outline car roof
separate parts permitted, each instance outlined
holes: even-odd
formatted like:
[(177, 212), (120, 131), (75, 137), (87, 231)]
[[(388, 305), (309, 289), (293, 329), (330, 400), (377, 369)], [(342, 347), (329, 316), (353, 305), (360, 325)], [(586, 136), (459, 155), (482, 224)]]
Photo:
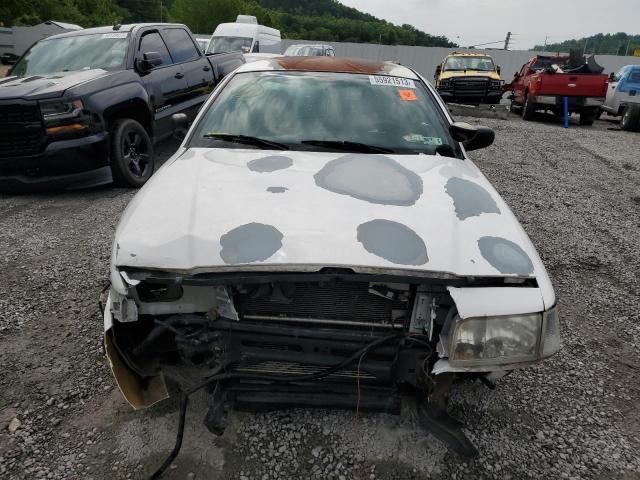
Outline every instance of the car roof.
[(409, 68), (390, 61), (377, 61), (354, 58), (328, 57), (317, 57), (283, 56), (245, 64), (238, 68), (237, 73), (267, 71), (297, 71), (343, 73), (357, 73), (362, 74), (395, 76), (419, 80), (417, 74)]
[(46, 40), (60, 38), (94, 34), (121, 33), (126, 33), (131, 31), (138, 27), (181, 27), (185, 28), (185, 25), (181, 24), (167, 23), (140, 23), (138, 24), (130, 24), (90, 28), (68, 32), (63, 33), (52, 36), (46, 38)]

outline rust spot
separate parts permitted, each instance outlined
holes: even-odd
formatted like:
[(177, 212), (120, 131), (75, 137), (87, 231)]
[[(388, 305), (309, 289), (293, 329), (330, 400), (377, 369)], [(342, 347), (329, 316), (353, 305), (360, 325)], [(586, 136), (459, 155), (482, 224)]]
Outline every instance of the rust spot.
[(382, 62), (351, 58), (329, 57), (281, 57), (274, 60), (284, 69), (289, 70), (303, 71), (326, 72), (342, 72), (349, 73), (380, 74), (386, 73), (394, 66), (386, 62)]

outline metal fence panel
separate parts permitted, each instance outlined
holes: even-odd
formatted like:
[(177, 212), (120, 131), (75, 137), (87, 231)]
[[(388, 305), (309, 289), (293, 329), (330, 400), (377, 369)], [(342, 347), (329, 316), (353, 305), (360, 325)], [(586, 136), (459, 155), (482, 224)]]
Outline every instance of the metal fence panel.
[[(363, 58), (373, 60), (392, 60), (413, 68), (431, 81), (437, 65), (441, 63), (446, 54), (456, 50), (461, 52), (476, 53), (485, 53), (492, 56), (496, 64), (501, 66), (502, 78), (510, 82), (513, 75), (518, 70), (533, 56), (542, 52), (523, 51), (488, 50), (478, 49), (473, 50), (439, 47), (395, 46), (338, 42), (318, 42), (303, 40), (283, 40), (283, 51), (292, 44), (307, 43), (320, 43), (332, 45), (338, 56), (347, 57)], [(626, 65), (635, 64), (640, 65), (640, 57), (628, 56), (596, 55), (597, 62), (605, 68), (605, 73), (615, 72)], [(555, 53), (545, 52), (551, 56)]]

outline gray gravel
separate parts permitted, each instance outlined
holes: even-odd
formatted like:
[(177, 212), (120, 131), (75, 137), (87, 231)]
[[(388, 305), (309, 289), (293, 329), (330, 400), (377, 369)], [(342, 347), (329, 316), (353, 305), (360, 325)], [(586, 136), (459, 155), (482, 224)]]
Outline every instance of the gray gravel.
[[(166, 478), (271, 479), (325, 478), (338, 479), (467, 479), (640, 479), (640, 254), (640, 134), (612, 130), (611, 122), (597, 122), (596, 127), (563, 129), (556, 123), (524, 123), (512, 116), (508, 121), (487, 119), (481, 121), (497, 130), (497, 144), (472, 156), (515, 212), (533, 240), (553, 278), (562, 315), (563, 350), (550, 361), (505, 378), (493, 392), (478, 384), (460, 384), (451, 400), (454, 414), (468, 424), (468, 433), (482, 454), (479, 459), (464, 463), (418, 428), (409, 409), (402, 417), (319, 411), (298, 411), (256, 415), (235, 413), (223, 438), (214, 438), (201, 424), (205, 409), (203, 396), (196, 399), (189, 412), (184, 449)], [(142, 478), (158, 465), (173, 445), (177, 404), (172, 400), (144, 412), (132, 412), (115, 389), (101, 350), (101, 324), (96, 301), (108, 278), (108, 261), (114, 227), (133, 191), (105, 188), (80, 192), (0, 197), (0, 478), (109, 479)], [(164, 157), (176, 146), (168, 143), (160, 149)]]

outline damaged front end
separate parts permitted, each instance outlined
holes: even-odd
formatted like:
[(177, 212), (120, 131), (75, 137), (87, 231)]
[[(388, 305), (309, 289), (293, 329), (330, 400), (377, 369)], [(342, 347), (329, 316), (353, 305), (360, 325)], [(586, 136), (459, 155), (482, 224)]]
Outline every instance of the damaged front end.
[(116, 380), (125, 397), (136, 408), (143, 408), (167, 397), (164, 378), (178, 384), (183, 393), (207, 389), (211, 405), (204, 422), (213, 433), (222, 434), (226, 424), (225, 412), (230, 408), (253, 411), (299, 407), (342, 408), (399, 413), (402, 397), (416, 399), (422, 422), (432, 433), (463, 455), (473, 455), (475, 451), (444, 407), (452, 381), (457, 378), (479, 378), (488, 382), (512, 369), (531, 364), (555, 353), (559, 347), (556, 309), (545, 309), (536, 279), (474, 278), (451, 278), (355, 273), (348, 269), (325, 269), (311, 273), (287, 272), (243, 272), (188, 275), (154, 271), (119, 270), (122, 288), (111, 288), (105, 312), (105, 343)]

